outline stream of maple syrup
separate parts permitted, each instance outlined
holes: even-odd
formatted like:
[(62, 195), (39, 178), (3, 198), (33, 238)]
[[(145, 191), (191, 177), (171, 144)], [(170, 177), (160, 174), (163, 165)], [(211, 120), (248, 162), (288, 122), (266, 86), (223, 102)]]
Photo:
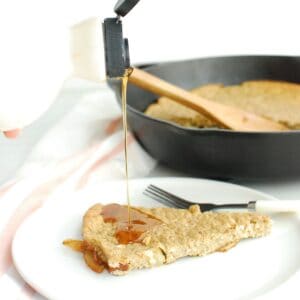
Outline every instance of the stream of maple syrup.
[(128, 79), (132, 70), (127, 68), (123, 77), (121, 78), (122, 82), (121, 99), (122, 97), (122, 112), (123, 122), (124, 142), (125, 167), (126, 179), (126, 190), (127, 206), (122, 205), (114, 204), (107, 205), (103, 207), (101, 215), (102, 215), (105, 222), (116, 223), (117, 228), (115, 236), (120, 244), (127, 244), (135, 242), (139, 242), (139, 238), (144, 232), (148, 230), (152, 227), (160, 223), (160, 220), (156, 219), (156, 218), (141, 211), (131, 207), (129, 184), (128, 155), (128, 136), (127, 113), (127, 91)]
[(131, 71), (130, 69), (126, 69), (124, 75), (121, 80), (122, 80), (121, 98), (122, 104), (122, 115), (123, 123), (124, 145), (125, 164), (126, 184), (126, 189), (127, 207), (128, 221), (128, 225), (130, 225), (131, 221), (131, 204), (130, 200), (129, 183), (128, 162), (128, 134), (127, 113), (127, 92), (128, 78), (130, 75)]
[[(139, 209), (131, 207), (129, 184), (128, 159), (128, 136), (127, 113), (127, 90), (128, 78), (132, 70), (131, 69), (127, 69), (123, 77), (121, 78), (122, 82), (122, 115), (123, 121), (124, 143), (125, 166), (126, 180), (126, 191), (127, 205), (111, 204), (103, 206), (101, 212), (104, 222), (109, 223), (116, 223), (116, 229), (115, 236), (119, 244), (125, 244), (138, 243), (142, 242), (140, 239), (141, 235), (153, 227), (162, 223), (162, 221), (151, 215)], [(65, 240), (63, 244), (77, 251), (82, 252), (86, 263), (93, 271), (100, 273), (105, 269), (111, 272), (117, 270), (126, 271), (129, 266), (120, 264), (117, 268), (112, 268), (108, 266), (106, 262), (102, 261), (95, 249), (85, 241), (77, 240)]]

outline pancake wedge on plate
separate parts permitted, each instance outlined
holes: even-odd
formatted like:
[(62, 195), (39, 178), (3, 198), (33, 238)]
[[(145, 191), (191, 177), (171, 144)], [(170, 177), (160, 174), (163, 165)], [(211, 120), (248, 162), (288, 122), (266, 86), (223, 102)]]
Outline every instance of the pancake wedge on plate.
[(149, 268), (173, 262), (181, 257), (190, 256), (203, 256), (218, 251), (225, 251), (236, 245), (241, 239), (261, 237), (270, 233), (272, 225), (271, 219), (267, 216), (254, 213), (205, 212), (201, 213), (199, 206), (193, 205), (188, 209), (131, 207), (130, 214), (127, 206), (116, 204), (103, 205), (97, 204), (88, 210), (83, 219), (83, 241), (67, 240), (63, 243), (78, 251), (83, 252), (86, 263), (96, 272), (100, 272), (106, 269), (113, 275), (123, 275), (134, 269)]

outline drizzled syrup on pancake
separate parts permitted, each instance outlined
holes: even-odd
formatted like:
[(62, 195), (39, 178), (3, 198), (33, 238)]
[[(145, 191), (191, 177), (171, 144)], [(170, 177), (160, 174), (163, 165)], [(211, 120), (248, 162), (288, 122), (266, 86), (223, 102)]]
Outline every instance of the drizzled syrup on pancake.
[(140, 236), (154, 226), (161, 224), (160, 220), (151, 215), (131, 207), (130, 212), (131, 218), (129, 223), (128, 216), (128, 207), (124, 205), (114, 204), (110, 204), (103, 207), (101, 213), (105, 222), (110, 223), (116, 223), (117, 227), (115, 235), (116, 238), (120, 244), (128, 244), (138, 242), (140, 242)]

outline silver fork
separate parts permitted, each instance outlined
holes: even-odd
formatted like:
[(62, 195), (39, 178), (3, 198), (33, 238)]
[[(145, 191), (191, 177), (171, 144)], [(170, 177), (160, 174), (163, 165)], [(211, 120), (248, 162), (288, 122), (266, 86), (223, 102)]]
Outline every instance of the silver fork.
[(144, 192), (145, 195), (153, 199), (154, 200), (166, 205), (185, 209), (192, 205), (197, 204), (201, 206), (201, 212), (208, 211), (215, 209), (227, 209), (231, 208), (242, 209), (250, 209), (250, 208), (254, 209), (252, 202), (252, 201), (248, 203), (228, 204), (224, 204), (202, 203), (198, 203), (192, 202), (177, 196), (166, 191), (158, 187), (153, 185), (149, 185)]
[(177, 196), (166, 191), (154, 185), (150, 185), (145, 189), (144, 194), (149, 197), (156, 201), (168, 206), (186, 209), (190, 206), (195, 204), (200, 205), (202, 212), (218, 209), (245, 209), (263, 212), (267, 212), (271, 213), (278, 212), (300, 212), (300, 200), (264, 200), (250, 201), (246, 203), (230, 203), (222, 204), (204, 203), (200, 203), (192, 202)]

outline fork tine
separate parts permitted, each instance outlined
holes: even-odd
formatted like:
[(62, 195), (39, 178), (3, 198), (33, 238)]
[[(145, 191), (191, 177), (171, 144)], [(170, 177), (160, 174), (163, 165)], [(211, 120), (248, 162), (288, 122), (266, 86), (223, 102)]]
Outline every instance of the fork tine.
[(156, 191), (155, 189), (149, 187), (145, 190), (149, 193), (151, 193), (153, 194), (157, 197), (161, 198), (165, 201), (169, 201), (167, 202), (173, 205), (171, 206), (174, 206), (182, 208), (186, 208), (190, 206), (190, 205), (182, 201), (179, 201), (170, 196), (166, 194), (161, 193), (160, 191)]
[(177, 201), (171, 197), (169, 197), (169, 196), (156, 191), (157, 190), (149, 189), (148, 188), (147, 192), (152, 194), (156, 196), (155, 197), (162, 199), (162, 201), (166, 201), (167, 202), (174, 207), (186, 208), (187, 206), (185, 203)]
[(148, 190), (150, 190), (154, 191), (160, 195), (162, 195), (170, 199), (174, 202), (181, 206), (182, 205), (184, 205), (184, 207), (188, 207), (194, 203), (192, 203), (184, 199), (179, 197), (153, 185), (149, 185), (148, 188)]
[(163, 204), (167, 204), (170, 206), (182, 208), (186, 208), (187, 206), (183, 203), (176, 202), (171, 199), (171, 198), (164, 195), (160, 194), (153, 190), (147, 188), (144, 192), (144, 194), (148, 196), (157, 201), (158, 201)]
[(157, 201), (158, 201), (163, 204), (167, 204), (168, 206), (175, 207), (173, 206), (180, 208), (187, 208), (182, 204), (180, 204), (173, 201), (169, 198), (164, 196), (148, 190), (147, 193), (145, 190), (145, 195), (151, 196), (151, 198)]
[(178, 207), (176, 203), (172, 202), (171, 203), (168, 199), (164, 198), (160, 197), (162, 196), (157, 196), (148, 191), (144, 191), (143, 194), (152, 199), (164, 205), (171, 207)]
[(149, 185), (148, 189), (152, 189), (161, 194), (163, 194), (168, 197), (175, 199), (181, 202), (184, 202), (188, 204), (192, 204), (190, 202), (173, 194), (170, 193), (154, 185)]
[(162, 204), (170, 207), (178, 207), (176, 203), (172, 202), (169, 201), (169, 199), (161, 197), (161, 196), (156, 195), (152, 193), (146, 192), (144, 192), (144, 196), (145, 195)]

